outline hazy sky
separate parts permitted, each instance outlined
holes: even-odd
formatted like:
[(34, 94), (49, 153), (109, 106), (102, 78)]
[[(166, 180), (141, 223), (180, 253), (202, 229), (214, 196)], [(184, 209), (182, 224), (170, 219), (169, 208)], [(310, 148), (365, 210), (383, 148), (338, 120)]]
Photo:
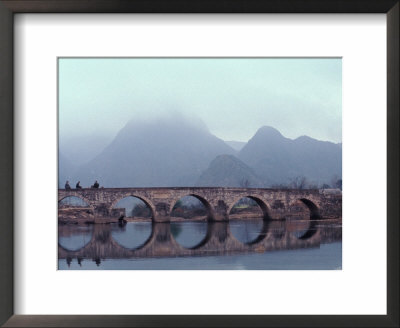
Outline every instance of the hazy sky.
[(295, 138), (304, 134), (317, 139), (342, 142), (342, 70), (341, 59), (323, 59), (225, 58), (221, 59), (211, 58), (204, 59), (138, 58), (82, 59), (67, 58), (59, 60), (59, 124), (60, 138), (78, 137), (88, 134), (101, 134), (114, 135), (130, 120), (157, 117), (179, 112), (186, 116), (202, 120), (213, 134), (225, 140), (248, 141), (260, 127), (266, 125), (275, 127), (286, 137)]

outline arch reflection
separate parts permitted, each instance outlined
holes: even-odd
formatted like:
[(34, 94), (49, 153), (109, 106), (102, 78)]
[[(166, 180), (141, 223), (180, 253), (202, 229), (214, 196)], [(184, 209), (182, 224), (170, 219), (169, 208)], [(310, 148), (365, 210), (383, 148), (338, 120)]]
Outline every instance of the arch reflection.
[(152, 226), (152, 222), (129, 222), (123, 225), (119, 224), (112, 224), (111, 229), (111, 236), (114, 241), (123, 247), (129, 249), (137, 249), (143, 246), (151, 237), (153, 230)]
[(229, 225), (230, 231), (236, 239), (245, 244), (253, 244), (260, 241), (265, 238), (267, 230), (267, 225), (265, 221), (261, 218), (257, 219), (251, 218), (253, 219), (244, 219), (230, 220)]
[(201, 221), (199, 222), (171, 222), (170, 225), (171, 234), (177, 243), (186, 248), (195, 248), (199, 245), (206, 239), (208, 223), (205, 221)]
[[(127, 225), (123, 227), (111, 224), (101, 224), (93, 225), (93, 234), (89, 242), (79, 249), (70, 250), (59, 244), (59, 259), (77, 259), (81, 262), (86, 259), (94, 260), (98, 260), (123, 258), (132, 259), (163, 257), (208, 256), (221, 256), (231, 254), (236, 254), (256, 252), (264, 252), (289, 249), (296, 249), (314, 247), (318, 247), (325, 241), (330, 242), (341, 239), (340, 228), (335, 229), (320, 221), (311, 221), (310, 227), (300, 237), (292, 233), (296, 230), (289, 221), (262, 221), (263, 225), (260, 234), (255, 238), (248, 239), (246, 243), (239, 241), (232, 232), (232, 228), (228, 222), (204, 222), (204, 226), (200, 229), (196, 228), (191, 230), (192, 234), (188, 234), (187, 238), (194, 242), (190, 248), (177, 242), (180, 232), (175, 229), (176, 225), (167, 222), (163, 223), (153, 223), (151, 227), (152, 231), (149, 235), (150, 226), (146, 227), (142, 236), (133, 243), (134, 236), (138, 234), (138, 225)], [(194, 239), (197, 232), (205, 233), (204, 238)], [(238, 229), (246, 227), (238, 222)], [(127, 239), (121, 239), (121, 235), (125, 233)]]
[(93, 225), (64, 225), (60, 224), (58, 227), (58, 244), (65, 249), (71, 251), (75, 251), (80, 249), (87, 245), (91, 241), (93, 233)]

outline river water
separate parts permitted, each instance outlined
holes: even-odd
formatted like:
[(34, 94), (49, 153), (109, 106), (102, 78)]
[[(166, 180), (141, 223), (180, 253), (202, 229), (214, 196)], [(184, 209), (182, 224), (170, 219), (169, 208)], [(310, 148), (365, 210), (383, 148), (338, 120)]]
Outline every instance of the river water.
[(214, 223), (203, 221), (189, 221), (165, 223), (139, 222), (129, 222), (125, 224), (59, 225), (59, 250), (58, 269), (65, 270), (226, 270), (248, 269), (253, 270), (342, 270), (342, 258), (341, 223), (335, 221), (267, 222), (260, 219), (243, 219)]

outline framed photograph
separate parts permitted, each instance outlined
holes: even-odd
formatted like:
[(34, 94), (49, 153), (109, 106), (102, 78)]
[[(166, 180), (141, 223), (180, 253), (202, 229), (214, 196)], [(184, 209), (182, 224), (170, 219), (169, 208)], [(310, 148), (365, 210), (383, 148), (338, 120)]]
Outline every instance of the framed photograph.
[[(58, 270), (91, 270), (96, 269), (127, 270), (342, 270), (341, 229), (342, 221), (341, 58), (169, 57), (79, 57), (60, 57), (58, 61), (58, 202)], [(292, 138), (283, 136), (274, 126), (284, 129)], [(306, 133), (320, 136), (323, 141), (310, 137)], [(119, 87), (110, 88), (110, 81)], [(317, 100), (309, 100), (311, 93)]]
[(2, 120), (1, 197), (3, 212), (1, 219), (1, 323), (7, 326), (130, 326), (163, 325), (330, 326), (398, 326), (398, 250), (399, 56), (399, 2), (357, 1), (345, 4), (332, 1), (302, 3), (290, 0), (281, 2), (182, 3), (92, 1), (84, 3), (63, 1), (0, 1), (1, 19)]

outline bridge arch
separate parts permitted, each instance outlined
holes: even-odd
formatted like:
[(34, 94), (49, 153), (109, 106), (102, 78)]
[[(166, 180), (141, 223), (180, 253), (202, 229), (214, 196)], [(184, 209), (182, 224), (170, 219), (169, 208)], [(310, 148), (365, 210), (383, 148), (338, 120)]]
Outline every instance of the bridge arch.
[(85, 202), (88, 206), (89, 207), (93, 210), (94, 208), (94, 206), (92, 205), (90, 200), (80, 194), (76, 193), (68, 193), (58, 198), (58, 205), (60, 205), (60, 204), (63, 200), (71, 197), (75, 197), (80, 199)]
[(153, 204), (150, 200), (145, 197), (141, 196), (143, 195), (138, 195), (134, 193), (128, 193), (126, 194), (120, 195), (113, 201), (109, 207), (109, 212), (111, 213), (112, 210), (116, 204), (120, 201), (125, 198), (131, 197), (136, 198), (144, 202), (146, 206), (148, 206), (149, 207), (151, 212), (152, 220), (154, 220), (156, 212)]
[(289, 206), (291, 206), (295, 205), (296, 202), (299, 201), (302, 203), (309, 209), (310, 213), (310, 219), (317, 219), (321, 218), (320, 211), (319, 207), (316, 204), (317, 202), (308, 198), (299, 198), (292, 202), (291, 202)]
[(195, 193), (187, 193), (189, 194), (184, 194), (179, 196), (179, 198), (176, 198), (171, 202), (169, 210), (169, 213), (171, 213), (176, 203), (181, 199), (185, 197), (189, 196), (193, 197), (197, 199), (203, 204), (206, 209), (207, 213), (207, 220), (210, 220), (214, 218), (214, 210), (212, 206), (208, 200), (202, 196)]
[(231, 202), (227, 210), (228, 218), (232, 209), (236, 203), (240, 200), (244, 198), (249, 198), (255, 201), (262, 211), (264, 220), (268, 220), (271, 219), (270, 213), (270, 209), (266, 201), (255, 195), (244, 194), (241, 196), (239, 196), (235, 198), (233, 202)]

